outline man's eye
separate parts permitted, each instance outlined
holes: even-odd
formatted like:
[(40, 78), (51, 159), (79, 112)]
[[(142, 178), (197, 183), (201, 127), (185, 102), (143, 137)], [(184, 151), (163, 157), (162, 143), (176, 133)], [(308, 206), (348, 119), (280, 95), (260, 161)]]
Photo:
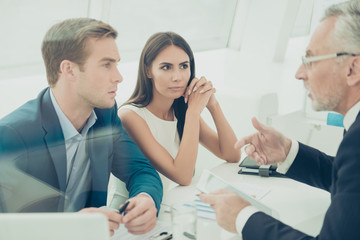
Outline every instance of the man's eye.
[(102, 65), (106, 68), (110, 68), (111, 66), (111, 64), (110, 63), (106, 63)]

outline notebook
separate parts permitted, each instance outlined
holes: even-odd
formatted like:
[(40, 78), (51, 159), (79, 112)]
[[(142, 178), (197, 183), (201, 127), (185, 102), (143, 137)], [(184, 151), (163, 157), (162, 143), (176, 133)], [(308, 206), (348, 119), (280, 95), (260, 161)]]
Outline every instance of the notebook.
[(239, 164), (240, 170), (237, 172), (240, 174), (251, 174), (258, 175), (264, 177), (268, 177), (272, 176), (277, 177), (285, 177), (285, 175), (281, 174), (276, 171), (277, 167), (277, 164), (269, 165), (257, 165), (257, 163), (252, 159), (248, 156)]
[(4, 213), (0, 215), (0, 240), (81, 240), (109, 240), (110, 238), (107, 219), (105, 215), (98, 213)]

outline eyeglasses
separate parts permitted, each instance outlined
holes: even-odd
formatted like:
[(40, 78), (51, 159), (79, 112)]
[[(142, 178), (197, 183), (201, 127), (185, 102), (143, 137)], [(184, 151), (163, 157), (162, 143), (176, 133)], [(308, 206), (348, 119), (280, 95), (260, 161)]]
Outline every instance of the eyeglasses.
[(302, 58), (302, 62), (305, 68), (308, 69), (310, 68), (310, 63), (327, 59), (334, 58), (341, 56), (347, 55), (352, 56), (357, 56), (358, 54), (349, 53), (345, 52), (341, 52), (343, 53), (337, 53), (325, 55), (319, 56), (308, 57), (304, 56)]

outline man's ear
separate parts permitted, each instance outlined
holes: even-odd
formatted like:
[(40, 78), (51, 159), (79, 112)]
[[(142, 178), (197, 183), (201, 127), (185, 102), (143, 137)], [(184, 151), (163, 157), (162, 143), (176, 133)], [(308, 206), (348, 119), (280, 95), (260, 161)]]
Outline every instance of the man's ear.
[(75, 79), (77, 70), (77, 64), (74, 63), (68, 60), (63, 60), (60, 64), (60, 71), (63, 76), (67, 79), (71, 80), (72, 82)]
[(353, 86), (359, 84), (360, 84), (360, 56), (356, 56), (354, 57), (353, 57), (350, 63), (349, 67), (347, 71), (347, 82), (349, 86)]

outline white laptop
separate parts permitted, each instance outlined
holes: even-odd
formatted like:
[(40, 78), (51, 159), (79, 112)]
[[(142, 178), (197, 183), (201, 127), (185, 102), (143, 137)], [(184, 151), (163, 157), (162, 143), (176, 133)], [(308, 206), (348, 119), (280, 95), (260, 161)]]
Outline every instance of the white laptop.
[(107, 219), (105, 215), (98, 213), (0, 213), (0, 240), (81, 240), (109, 240), (110, 238)]

